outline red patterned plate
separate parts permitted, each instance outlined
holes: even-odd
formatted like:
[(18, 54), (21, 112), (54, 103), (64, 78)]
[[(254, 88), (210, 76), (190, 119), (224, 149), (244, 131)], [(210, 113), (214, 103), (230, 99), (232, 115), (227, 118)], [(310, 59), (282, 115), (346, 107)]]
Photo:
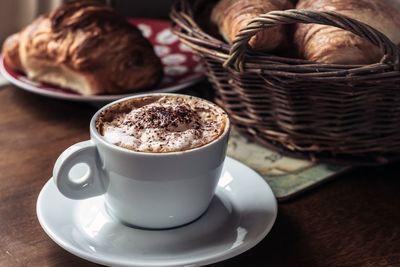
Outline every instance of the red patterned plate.
[(142, 31), (144, 36), (152, 43), (156, 53), (162, 59), (165, 74), (163, 79), (157, 87), (151, 90), (138, 91), (131, 94), (105, 95), (85, 96), (76, 93), (66, 88), (62, 88), (52, 85), (30, 80), (28, 77), (15, 71), (5, 64), (2, 56), (0, 59), (0, 72), (8, 81), (20, 88), (34, 93), (49, 97), (75, 101), (94, 102), (110, 102), (128, 96), (145, 93), (168, 92), (174, 92), (196, 83), (204, 77), (204, 71), (198, 57), (191, 52), (190, 48), (179, 42), (178, 38), (171, 32), (170, 21), (150, 19), (129, 19), (130, 22), (135, 25)]

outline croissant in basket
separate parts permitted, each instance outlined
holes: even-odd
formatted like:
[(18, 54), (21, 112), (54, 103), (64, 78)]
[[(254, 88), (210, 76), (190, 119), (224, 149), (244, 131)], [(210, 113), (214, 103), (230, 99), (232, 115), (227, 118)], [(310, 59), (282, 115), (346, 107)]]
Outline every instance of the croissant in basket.
[[(344, 64), (370, 64), (378, 62), (382, 58), (383, 54), (379, 48), (368, 41), (350, 32), (337, 28), (325, 25), (307, 24), (298, 24), (295, 34), (294, 39), (301, 56), (306, 59), (323, 63)], [(392, 40), (396, 44), (400, 44), (400, 1), (396, 0), (375, 0), (377, 1), (365, 0), (300, 0), (297, 5), (296, 9), (307, 9), (317, 11), (334, 11), (367, 24), (379, 30)]]
[(84, 95), (107, 94), (115, 94), (134, 91), (152, 86), (161, 79), (163, 72), (160, 59), (156, 56), (150, 43), (144, 38), (139, 30), (106, 6), (94, 1), (74, 1), (63, 5), (54, 11), (38, 18), (20, 32), (9, 37), (4, 43), (3, 52), (5, 63), (16, 70), (25, 72), (30, 79), (46, 82), (70, 89)]
[[(236, 41), (235, 49), (228, 50), (224, 43), (199, 27), (195, 15), (201, 11), (191, 0), (182, 0), (174, 6), (171, 16), (177, 26), (175, 30), (180, 38), (204, 59), (209, 80), (216, 91), (217, 101), (227, 111), (238, 130), (253, 140), (276, 150), (308, 158), (312, 160), (322, 159), (350, 164), (380, 164), (400, 159), (400, 109), (400, 64), (399, 60), (400, 48), (381, 33), (355, 20), (350, 20), (339, 14), (308, 10), (287, 10), (263, 16), (265, 23), (250, 25), (253, 30)], [(280, 23), (294, 24), (303, 23), (313, 23), (310, 27), (319, 24), (341, 27), (377, 44), (385, 50), (385, 60), (370, 66), (338, 65), (333, 66), (301, 60), (292, 57), (255, 53), (250, 56), (247, 52), (247, 43), (257, 29), (261, 31), (267, 27), (275, 26)], [(355, 8), (356, 1), (334, 0), (309, 2), (325, 3), (328, 10), (332, 10), (333, 4), (344, 3), (352, 3), (352, 10), (375, 18), (375, 23), (385, 25), (382, 30), (388, 35), (400, 30), (389, 23), (397, 24), (398, 17), (394, 17), (391, 10), (385, 19), (383, 11), (369, 11), (360, 5), (367, 2), (372, 6), (380, 6), (385, 3), (391, 3), (394, 11), (396, 5), (394, 1), (384, 0), (369, 1), (361, 0), (359, 9)], [(335, 51), (341, 49), (336, 42), (332, 43), (323, 38), (323, 32), (313, 31), (308, 32), (304, 31), (298, 37), (304, 47), (313, 39), (315, 46), (306, 46), (313, 51), (318, 51), (316, 36), (320, 33), (319, 38), (321, 49), (330, 48), (338, 58), (342, 55)]]
[[(292, 3), (288, 0), (220, 0), (214, 8), (211, 15), (212, 22), (217, 25), (221, 34), (225, 40), (232, 44), (236, 36), (240, 30), (247, 26), (250, 21), (260, 15), (276, 10), (285, 10), (293, 7)], [(254, 50), (265, 51), (269, 51), (278, 48), (279, 46), (287, 41), (287, 34), (284, 26), (276, 26), (262, 31), (252, 38), (249, 43)]]

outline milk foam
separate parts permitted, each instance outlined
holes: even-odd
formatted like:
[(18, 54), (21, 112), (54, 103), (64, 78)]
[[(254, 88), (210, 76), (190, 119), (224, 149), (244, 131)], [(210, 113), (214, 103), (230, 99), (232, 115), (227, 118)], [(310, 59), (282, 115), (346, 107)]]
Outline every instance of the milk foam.
[(124, 109), (124, 112), (116, 112), (112, 109), (107, 112), (114, 112), (113, 117), (103, 113), (104, 117), (110, 117), (113, 118), (100, 124), (100, 132), (106, 141), (113, 144), (136, 151), (143, 152), (171, 152), (182, 151), (198, 147), (211, 142), (216, 139), (224, 132), (227, 121), (227, 116), (222, 110), (213, 105), (195, 98), (190, 97), (170, 96), (164, 96), (150, 103), (144, 105), (137, 108), (133, 107), (129, 110)]

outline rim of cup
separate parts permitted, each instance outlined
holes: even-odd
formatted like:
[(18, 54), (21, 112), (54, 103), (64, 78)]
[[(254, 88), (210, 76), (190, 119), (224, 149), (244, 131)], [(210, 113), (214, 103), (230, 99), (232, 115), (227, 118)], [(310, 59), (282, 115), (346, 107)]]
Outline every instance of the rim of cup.
[[(199, 97), (189, 95), (172, 93), (143, 93), (143, 94), (126, 97), (120, 99), (112, 102), (104, 106), (97, 111), (93, 116), (90, 122), (90, 132), (91, 136), (95, 138), (104, 145), (112, 149), (115, 149), (121, 152), (131, 154), (136, 154), (146, 156), (164, 156), (179, 155), (197, 151), (204, 149), (218, 142), (224, 138), (230, 132), (231, 124), (230, 119), (228, 115), (221, 107), (210, 101)], [(226, 122), (224, 130), (222, 134), (215, 139), (208, 143), (201, 146), (181, 151), (165, 152), (151, 152), (137, 151), (121, 147), (117, 145), (107, 142), (104, 138), (98, 131), (96, 128), (96, 122), (98, 117), (102, 111), (118, 103), (126, 101), (133, 99), (145, 97), (150, 97), (153, 96), (170, 96), (183, 97), (187, 98), (189, 97), (194, 98), (207, 103), (210, 105), (215, 107), (221, 111), (226, 115)]]

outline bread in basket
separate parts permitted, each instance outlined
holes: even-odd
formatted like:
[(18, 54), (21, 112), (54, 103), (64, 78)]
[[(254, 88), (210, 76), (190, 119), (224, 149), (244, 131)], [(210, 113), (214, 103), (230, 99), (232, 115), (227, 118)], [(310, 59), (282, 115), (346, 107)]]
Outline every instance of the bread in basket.
[[(226, 109), (238, 130), (258, 142), (288, 154), (305, 157), (314, 160), (326, 160), (344, 163), (363, 164), (379, 164), (400, 158), (400, 49), (382, 33), (365, 24), (334, 12), (302, 10), (273, 11), (259, 16), (240, 32), (231, 46), (203, 29), (195, 15), (205, 9), (207, 1), (195, 1), (181, 0), (173, 6), (171, 17), (175, 24), (174, 31), (180, 39), (202, 57), (208, 78), (215, 89), (217, 96), (216, 101)], [(381, 49), (385, 55), (380, 61), (370, 65), (350, 65), (326, 64), (289, 57), (253, 51), (248, 47), (248, 41), (256, 34), (266, 28), (276, 25), (288, 25), (297, 23), (331, 25), (351, 32), (370, 41)]]

